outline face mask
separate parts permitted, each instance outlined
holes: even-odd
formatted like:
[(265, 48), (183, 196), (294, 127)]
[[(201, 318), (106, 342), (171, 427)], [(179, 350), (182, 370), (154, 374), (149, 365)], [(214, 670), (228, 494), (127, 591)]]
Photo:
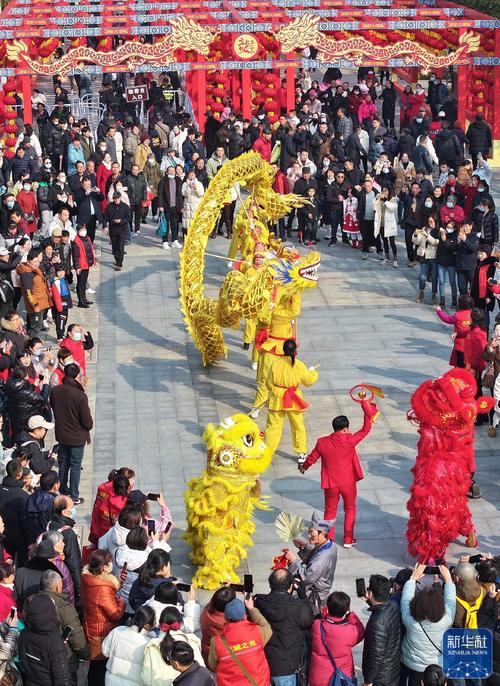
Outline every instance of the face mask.
[(100, 148), (99, 148), (101, 152), (106, 152), (106, 147), (104, 146), (100, 146)]
[(430, 77), (430, 79), (429, 80), (433, 82), (435, 81), (435, 77)]
[(347, 97), (348, 93), (345, 91), (343, 92), (342, 93), (342, 97)]
[(63, 368), (67, 365), (69, 364), (73, 364), (73, 359), (71, 358), (67, 358), (59, 365)]
[(33, 351), (33, 353), (32, 353), (34, 357), (39, 358), (41, 357), (42, 353), (41, 351)]
[(416, 120), (416, 122), (421, 123), (422, 123), (423, 119), (421, 117), (417, 117)]
[(50, 169), (52, 165), (50, 161), (44, 163), (44, 167), (47, 169)]
[(168, 178), (172, 178), (171, 179), (175, 178), (175, 173), (171, 174), (173, 173), (169, 173), (168, 176)]
[(60, 176), (62, 177), (58, 177), (58, 181), (63, 184), (66, 182), (66, 176)]
[(323, 160), (323, 165), (324, 167), (328, 167), (330, 163), (331, 162), (327, 159)]
[(26, 191), (30, 191), (31, 189), (31, 184), (23, 184), (23, 190)]
[(155, 159), (153, 158), (149, 158), (148, 161), (149, 164), (152, 165), (155, 163)]
[(478, 189), (477, 189), (479, 193), (483, 193), (485, 190), (485, 188), (483, 187), (478, 187)]
[(486, 211), (484, 207), (480, 206), (477, 209), (482, 213), (484, 213)]
[(8, 201), (6, 204), (6, 205), (8, 209), (12, 209), (14, 206), (15, 202), (13, 201)]
[(425, 207), (430, 208), (432, 208), (432, 203), (433, 205), (432, 201), (425, 201)]
[(87, 236), (87, 232), (86, 230), (82, 230), (78, 232), (78, 233), (80, 237), (85, 237)]
[(74, 332), (72, 335), (72, 339), (76, 341), (81, 341), (82, 337), (82, 333), (80, 332)]
[(454, 232), (454, 229), (452, 228), (447, 228), (446, 231), (446, 233), (450, 234)]
[(76, 506), (75, 508), (74, 504), (70, 512), (70, 515), (69, 515), (71, 519), (76, 519), (77, 513)]
[(61, 195), (61, 200), (62, 202), (66, 202), (68, 198), (69, 197), (65, 194)]
[(382, 173), (386, 173), (385, 174), (389, 173), (389, 169), (385, 168), (383, 168), (382, 171)]
[(446, 204), (448, 208), (452, 208), (454, 207), (454, 203), (449, 201)]
[(259, 116), (258, 114), (258, 119), (262, 119), (260, 120), (264, 119), (265, 114), (264, 116), (264, 114), (260, 114)]

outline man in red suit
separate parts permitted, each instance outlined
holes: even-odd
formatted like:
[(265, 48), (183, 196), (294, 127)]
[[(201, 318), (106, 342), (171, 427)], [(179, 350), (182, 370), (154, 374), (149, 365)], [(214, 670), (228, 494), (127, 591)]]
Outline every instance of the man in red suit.
[[(365, 400), (360, 402), (364, 415), (364, 421), (362, 429), (353, 434), (349, 430), (349, 419), (343, 415), (335, 417), (332, 422), (333, 434), (319, 438), (314, 449), (303, 463), (299, 465), (299, 470), (302, 474), (321, 457), (321, 486), (325, 493), (325, 502), (324, 519), (330, 521), (335, 519), (340, 496), (343, 500), (345, 516), (344, 529), (344, 548), (350, 548), (357, 543), (354, 534), (356, 510), (357, 481), (363, 479), (363, 474), (356, 447), (370, 432), (373, 420), (378, 412), (376, 406), (372, 403)], [(329, 533), (332, 539), (334, 529), (332, 528)]]

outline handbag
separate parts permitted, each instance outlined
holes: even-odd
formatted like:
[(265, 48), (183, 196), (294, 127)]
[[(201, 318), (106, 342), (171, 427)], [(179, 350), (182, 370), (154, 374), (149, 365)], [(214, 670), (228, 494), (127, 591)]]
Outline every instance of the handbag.
[(276, 141), (272, 149), (270, 161), (271, 164), (277, 163), (279, 161), (281, 152), (281, 141)]
[(357, 686), (357, 678), (347, 676), (342, 670), (338, 668), (331, 652), (327, 644), (323, 620), (320, 620), (320, 632), (323, 644), (327, 653), (334, 670), (332, 675), (328, 683), (328, 686)]
[(158, 237), (163, 238), (167, 236), (168, 232), (168, 226), (167, 219), (165, 213), (166, 212), (162, 212), (157, 230), (156, 229), (156, 234)]
[(239, 659), (236, 654), (229, 645), (227, 641), (223, 635), (220, 635), (221, 640), (228, 653), (235, 663), (246, 678), (253, 686), (257, 686), (256, 682), (243, 664)]
[(495, 374), (494, 372), (495, 366), (493, 361), (488, 363), (488, 364), (484, 372), (482, 379), (482, 387), (492, 389), (495, 384)]

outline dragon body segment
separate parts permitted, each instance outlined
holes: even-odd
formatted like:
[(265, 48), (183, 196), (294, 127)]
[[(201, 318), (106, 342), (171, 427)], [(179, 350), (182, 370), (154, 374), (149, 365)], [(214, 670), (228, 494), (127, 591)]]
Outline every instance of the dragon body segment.
[(180, 303), (188, 330), (201, 354), (203, 365), (213, 364), (227, 353), (222, 332), (223, 327), (238, 327), (241, 318), (252, 319), (264, 314), (285, 292), (289, 295), (302, 289), (316, 285), (320, 254), (313, 251), (300, 259), (296, 252), (275, 241), (275, 254), (282, 256), (268, 260), (263, 268), (252, 279), (237, 270), (232, 270), (225, 278), (217, 300), (205, 297), (203, 280), (204, 258), (209, 236), (215, 226), (230, 189), (236, 183), (247, 187), (252, 196), (252, 203), (258, 210), (260, 220), (273, 223), (290, 212), (292, 208), (302, 206), (308, 200), (294, 194), (278, 195), (272, 188), (275, 170), (256, 153), (250, 152), (226, 163), (212, 180), (191, 222), (181, 257), (181, 273)]

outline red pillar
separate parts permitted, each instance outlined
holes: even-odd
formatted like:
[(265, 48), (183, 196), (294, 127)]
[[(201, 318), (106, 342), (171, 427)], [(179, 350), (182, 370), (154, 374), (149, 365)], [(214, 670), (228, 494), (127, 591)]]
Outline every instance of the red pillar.
[(244, 119), (251, 119), (251, 71), (247, 69), (244, 69), (241, 71), (242, 77), (241, 81), (242, 85), (242, 114)]
[[(295, 109), (295, 67), (287, 67), (285, 75), (286, 81), (286, 105), (287, 113), (291, 110)], [(287, 54), (287, 59), (294, 59), (295, 57), (294, 53)]]
[[(495, 166), (500, 165), (500, 86), (500, 66), (495, 66), (493, 69), (494, 78), (493, 79), (494, 88), (493, 105), (493, 129), (492, 133), (493, 143), (493, 162)], [(500, 55), (500, 29), (496, 28), (495, 31), (495, 55)]]
[(241, 103), (240, 81), (241, 75), (241, 70), (231, 70), (231, 83), (232, 99), (233, 109), (236, 113), (240, 111)]
[[(468, 65), (458, 65), (457, 70), (457, 112), (458, 120), (465, 129), (467, 98), (467, 77)], [(467, 31), (464, 29), (459, 29), (459, 39)]]
[[(195, 75), (195, 87), (198, 93), (197, 110), (196, 112), (198, 124), (200, 131), (204, 132), (205, 123), (206, 101), (206, 71), (200, 69)], [(198, 61), (202, 61), (200, 55)]]
[(24, 122), (26, 124), (32, 124), (33, 120), (32, 109), (32, 101), (31, 103), (32, 93), (31, 76), (27, 75), (21, 77), (21, 84), (23, 104)]

